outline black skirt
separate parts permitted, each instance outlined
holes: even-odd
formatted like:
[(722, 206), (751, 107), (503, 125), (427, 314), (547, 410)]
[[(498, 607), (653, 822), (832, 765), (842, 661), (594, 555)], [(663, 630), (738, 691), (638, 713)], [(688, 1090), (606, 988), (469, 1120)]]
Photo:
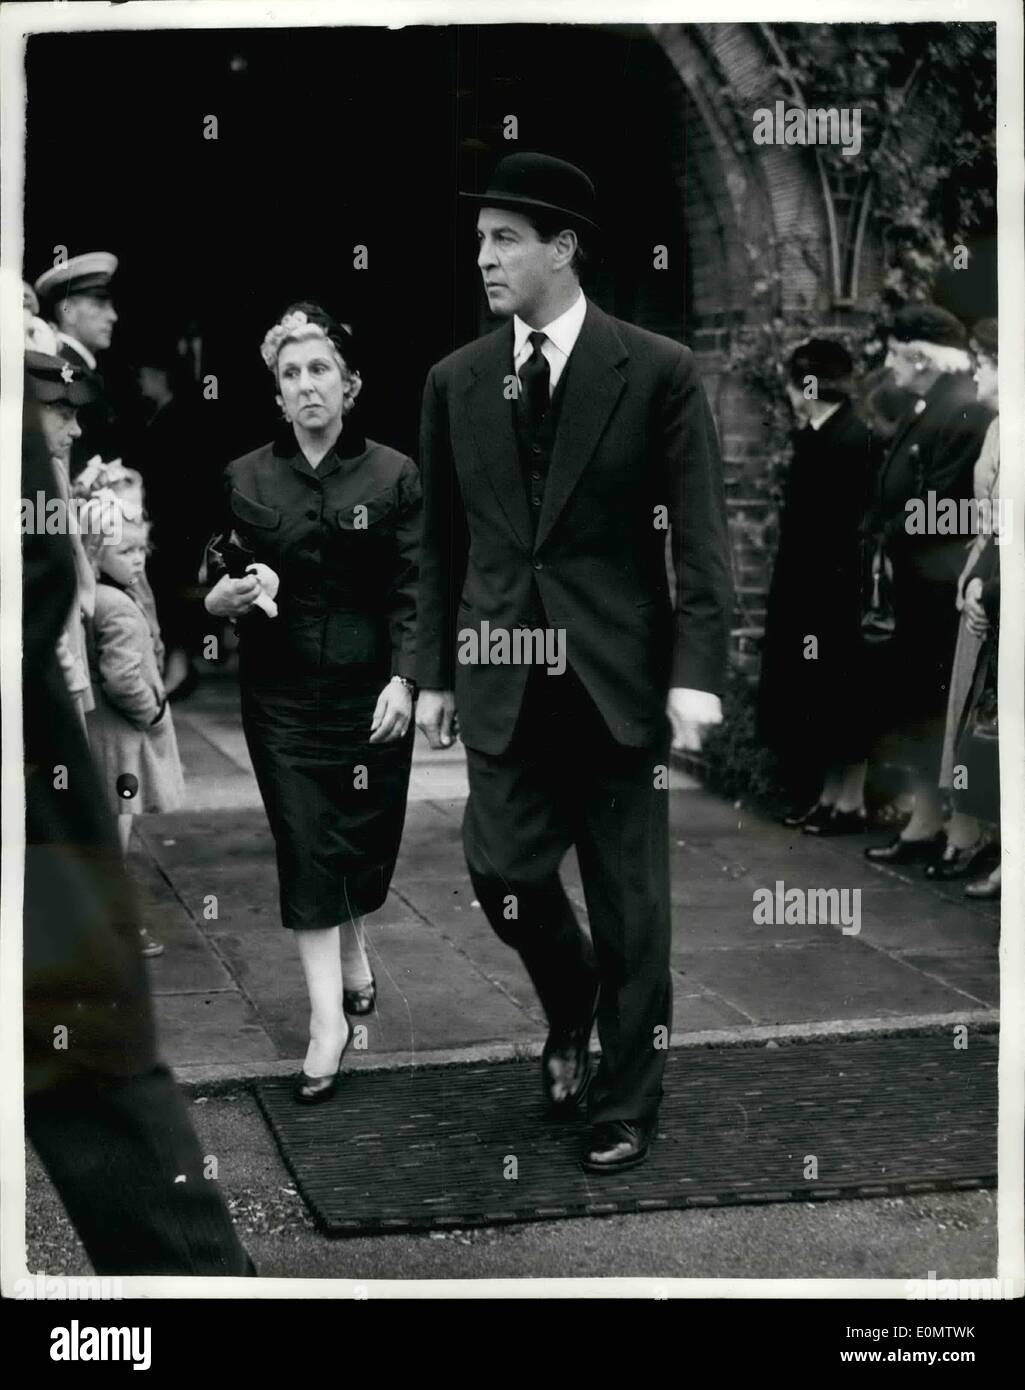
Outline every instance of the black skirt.
[(404, 822), (414, 731), (412, 722), (403, 739), (385, 744), (369, 744), (371, 718), (386, 677), (355, 668), (326, 677), (280, 682), (242, 680), (242, 724), (276, 847), (282, 922), (288, 930), (329, 927), (376, 910), (385, 903), (399, 848)]

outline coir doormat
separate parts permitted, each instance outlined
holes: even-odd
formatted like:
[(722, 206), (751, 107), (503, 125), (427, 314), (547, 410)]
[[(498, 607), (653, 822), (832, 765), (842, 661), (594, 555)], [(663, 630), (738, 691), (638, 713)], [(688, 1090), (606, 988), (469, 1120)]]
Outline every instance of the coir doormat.
[(578, 1163), (587, 1128), (583, 1121), (553, 1122), (544, 1116), (537, 1060), (352, 1072), (344, 1076), (332, 1100), (309, 1109), (294, 1103), (289, 1080), (259, 1082), (256, 1094), (296, 1184), (322, 1229), (337, 1235), (435, 1229), (724, 1204), (873, 1196), (995, 1184), (998, 1037), (973, 1033), (962, 1050), (949, 1035), (802, 1043), (774, 1047), (686, 1048), (669, 1051), (658, 1134), (647, 1163), (619, 1175), (590, 1175)]

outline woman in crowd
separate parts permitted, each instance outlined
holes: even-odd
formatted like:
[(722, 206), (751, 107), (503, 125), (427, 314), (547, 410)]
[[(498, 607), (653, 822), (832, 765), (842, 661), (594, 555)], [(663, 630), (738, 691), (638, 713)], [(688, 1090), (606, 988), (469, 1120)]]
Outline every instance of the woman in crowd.
[(309, 1045), (294, 1099), (309, 1105), (332, 1095), (351, 1031), (345, 1015), (371, 1012), (376, 990), (361, 936), (361, 917), (384, 905), (403, 829), (413, 735), (415, 609), (421, 505), (418, 471), (410, 458), (364, 437), (347, 417), (362, 389), (352, 335), (316, 304), (294, 304), (264, 338), (262, 357), (272, 375), (285, 424), (274, 441), (228, 465), (225, 532), (210, 548), (211, 570), (225, 570), (205, 600), (209, 613), (238, 620), (243, 727), (275, 843), (283, 925), (294, 932), (311, 1005)]
[[(891, 758), (909, 770), (914, 803), (910, 821), (889, 844), (865, 850), (871, 861), (887, 863), (931, 862), (939, 858), (947, 845), (938, 778), (949, 682), (957, 631), (956, 582), (964, 561), (965, 536), (940, 528), (934, 520), (951, 501), (955, 508), (973, 496), (973, 471), (992, 412), (978, 401), (971, 377), (966, 331), (955, 317), (937, 306), (911, 305), (897, 313), (889, 334), (886, 362), (899, 388), (913, 391), (916, 400), (893, 437), (879, 475), (871, 526), (882, 541), (893, 571), (894, 632), (872, 704), (880, 719), (878, 731)], [(958, 849), (957, 830), (954, 826), (950, 842)]]
[(814, 338), (797, 348), (790, 360), (787, 393), (798, 424), (780, 518), (779, 544), (768, 601), (759, 698), (760, 737), (776, 750), (792, 784), (802, 783), (816, 799), (812, 807), (785, 817), (785, 823), (811, 834), (835, 835), (859, 832), (866, 824), (863, 799), (867, 748), (862, 677), (861, 614), (861, 528), (879, 449), (873, 436), (853, 411), (850, 397), (853, 363), (841, 343)]
[[(974, 471), (974, 494), (980, 510), (980, 529), (958, 580), (957, 603), (961, 616), (952, 672), (940, 776), (940, 789), (951, 795), (953, 811), (948, 827), (948, 845), (941, 859), (927, 867), (926, 875), (943, 880), (985, 875), (964, 889), (970, 897), (998, 897), (1000, 889), (999, 849), (992, 830), (999, 826), (999, 788), (995, 732), (995, 692), (999, 590), (999, 554), (996, 543), (999, 490), (999, 420), (993, 417)], [(980, 401), (998, 410), (997, 323), (991, 319), (976, 324), (972, 344), (976, 360), (975, 381)], [(980, 715), (990, 732), (980, 730)]]

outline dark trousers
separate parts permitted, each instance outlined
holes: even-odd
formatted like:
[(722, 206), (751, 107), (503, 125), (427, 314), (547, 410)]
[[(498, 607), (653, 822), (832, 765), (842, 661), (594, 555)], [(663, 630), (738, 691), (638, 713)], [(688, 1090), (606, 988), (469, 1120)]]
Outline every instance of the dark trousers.
[[(603, 1058), (590, 1095), (590, 1121), (654, 1119), (659, 1105), (672, 1008), (669, 950), (671, 933), (668, 858), (668, 790), (656, 788), (656, 767), (668, 765), (668, 731), (656, 747), (637, 749), (618, 744), (572, 670), (554, 677), (539, 668), (532, 671), (515, 735), (506, 753), (495, 756), (467, 748), (470, 793), (463, 822), (464, 849), (474, 890), (497, 936), (518, 950), (536, 988), (553, 1035), (589, 1026), (598, 987), (597, 1025)], [(569, 847), (577, 848), (594, 949), (579, 925), (557, 872)]]
[(69, 1082), (26, 1098), (26, 1127), (29, 1138), (51, 1178), (98, 1275), (240, 1276), (256, 1272), (235, 1232), (216, 1179), (204, 1175), (204, 1158), (178, 1089), (167, 1069), (160, 1065), (148, 1073), (125, 1079), (108, 1078)]

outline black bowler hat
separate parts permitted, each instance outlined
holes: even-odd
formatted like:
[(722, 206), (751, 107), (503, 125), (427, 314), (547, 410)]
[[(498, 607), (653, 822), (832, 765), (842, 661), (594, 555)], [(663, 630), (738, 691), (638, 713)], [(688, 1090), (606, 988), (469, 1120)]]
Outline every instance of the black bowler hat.
[(59, 357), (26, 349), (24, 356), (26, 394), (41, 403), (63, 402), (74, 407), (90, 404), (98, 398), (100, 394), (98, 380), (87, 368), (75, 365)]
[(600, 230), (596, 218), (596, 195), (593, 183), (583, 171), (568, 162), (547, 155), (523, 151), (506, 156), (497, 164), (483, 193), (461, 192), (460, 196), (474, 201), (479, 207), (492, 206), (526, 213), (534, 212), (566, 218), (568, 226), (575, 224), (596, 232)]
[(925, 342), (939, 346), (965, 349), (968, 344), (968, 336), (962, 323), (952, 314), (938, 306), (927, 304), (913, 304), (905, 307), (895, 315), (889, 336), (896, 341), (904, 343)]

